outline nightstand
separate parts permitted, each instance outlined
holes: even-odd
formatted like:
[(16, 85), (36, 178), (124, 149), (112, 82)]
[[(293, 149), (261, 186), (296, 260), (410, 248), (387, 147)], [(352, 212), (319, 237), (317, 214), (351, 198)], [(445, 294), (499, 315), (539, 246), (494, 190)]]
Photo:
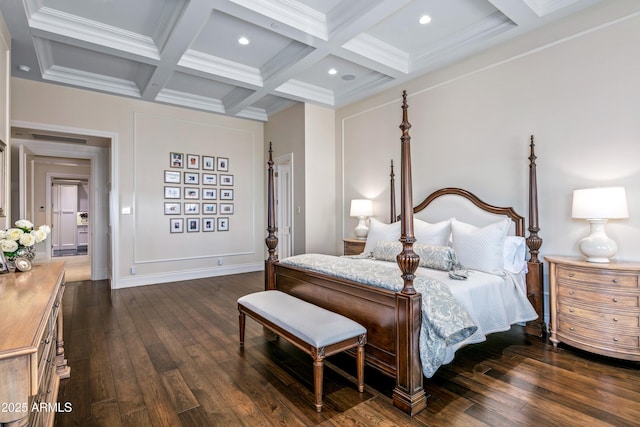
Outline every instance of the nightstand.
[(357, 255), (361, 254), (364, 250), (366, 242), (366, 240), (362, 240), (353, 238), (343, 238), (344, 246), (344, 255)]
[(579, 258), (551, 256), (546, 256), (549, 266), (550, 308), (550, 339), (555, 348), (561, 342), (580, 349), (606, 356), (640, 362), (640, 290), (639, 285), (640, 263), (621, 262), (599, 263), (587, 262)]

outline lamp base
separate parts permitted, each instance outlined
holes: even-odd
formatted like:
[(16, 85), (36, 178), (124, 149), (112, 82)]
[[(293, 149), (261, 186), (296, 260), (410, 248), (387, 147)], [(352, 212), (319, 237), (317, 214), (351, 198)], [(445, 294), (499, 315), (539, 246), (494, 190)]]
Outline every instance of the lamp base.
[(617, 252), (617, 243), (607, 236), (605, 230), (606, 219), (590, 219), (586, 220), (590, 223), (590, 234), (579, 242), (579, 250), (586, 256), (586, 261), (596, 263), (610, 263), (610, 258), (614, 257)]
[(359, 216), (358, 219), (358, 224), (354, 230), (354, 233), (356, 237), (360, 240), (366, 240), (368, 233), (368, 228), (365, 221), (367, 217), (363, 216)]

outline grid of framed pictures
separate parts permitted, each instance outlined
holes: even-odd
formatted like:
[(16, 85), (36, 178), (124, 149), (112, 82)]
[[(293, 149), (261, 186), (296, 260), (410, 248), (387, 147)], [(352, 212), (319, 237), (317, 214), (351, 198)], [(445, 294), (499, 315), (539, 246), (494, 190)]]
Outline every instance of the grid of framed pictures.
[(164, 215), (169, 216), (170, 233), (186, 233), (225, 231), (230, 231), (230, 216), (234, 214), (234, 175), (230, 173), (229, 158), (176, 152), (169, 152), (169, 169), (164, 170)]

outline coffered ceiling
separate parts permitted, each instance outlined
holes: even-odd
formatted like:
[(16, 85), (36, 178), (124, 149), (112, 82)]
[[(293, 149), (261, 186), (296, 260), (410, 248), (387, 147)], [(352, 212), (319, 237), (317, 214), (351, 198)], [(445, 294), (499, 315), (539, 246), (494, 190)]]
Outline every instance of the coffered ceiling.
[[(297, 102), (308, 102), (332, 108), (338, 108), (394, 86), (596, 4), (601, 0), (0, 0), (0, 9), (12, 35), (12, 76), (42, 81), (261, 121)], [(432, 20), (422, 25), (417, 21), (427, 14)], [(245, 37), (249, 44), (239, 44), (240, 37)]]

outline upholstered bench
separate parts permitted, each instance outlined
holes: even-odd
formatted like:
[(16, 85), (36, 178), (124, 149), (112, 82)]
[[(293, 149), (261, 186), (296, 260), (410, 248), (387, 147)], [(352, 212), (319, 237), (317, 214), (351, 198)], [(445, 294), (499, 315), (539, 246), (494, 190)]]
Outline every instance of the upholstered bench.
[(323, 372), (324, 358), (345, 350), (357, 347), (356, 353), (358, 390), (363, 393), (364, 387), (364, 346), (366, 342), (366, 329), (356, 322), (341, 315), (314, 305), (277, 290), (269, 290), (249, 294), (238, 299), (240, 338), (240, 347), (244, 348), (245, 324), (245, 315), (249, 316), (311, 356), (313, 360), (315, 403), (317, 412), (321, 412), (322, 406)]

